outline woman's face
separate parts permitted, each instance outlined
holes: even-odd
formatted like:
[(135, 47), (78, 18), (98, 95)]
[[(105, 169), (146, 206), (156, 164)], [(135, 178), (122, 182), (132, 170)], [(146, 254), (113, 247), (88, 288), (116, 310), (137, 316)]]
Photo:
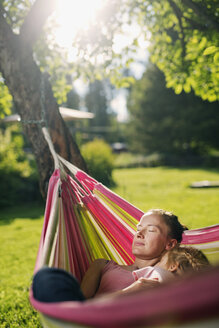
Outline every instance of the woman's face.
[(137, 231), (134, 237), (132, 247), (132, 251), (134, 256), (143, 260), (147, 260), (157, 258), (161, 256), (164, 250), (168, 250), (174, 247), (176, 243), (175, 244), (175, 239), (171, 239), (168, 235), (169, 230), (167, 226), (161, 216), (157, 214), (153, 214), (152, 212), (147, 212), (149, 213), (144, 214), (137, 226)]

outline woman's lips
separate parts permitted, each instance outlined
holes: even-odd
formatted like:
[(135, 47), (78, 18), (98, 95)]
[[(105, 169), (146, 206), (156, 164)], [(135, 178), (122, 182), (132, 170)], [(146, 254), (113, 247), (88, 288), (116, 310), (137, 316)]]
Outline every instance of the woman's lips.
[(134, 245), (137, 246), (144, 246), (144, 243), (140, 242), (135, 242)]

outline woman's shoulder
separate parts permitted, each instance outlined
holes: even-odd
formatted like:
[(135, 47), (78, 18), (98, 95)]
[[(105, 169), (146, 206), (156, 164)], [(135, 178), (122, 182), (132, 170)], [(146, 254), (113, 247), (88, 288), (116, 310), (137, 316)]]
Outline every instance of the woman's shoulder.
[(92, 262), (91, 266), (96, 268), (101, 269), (110, 261), (103, 258), (99, 258), (101, 259), (97, 259)]

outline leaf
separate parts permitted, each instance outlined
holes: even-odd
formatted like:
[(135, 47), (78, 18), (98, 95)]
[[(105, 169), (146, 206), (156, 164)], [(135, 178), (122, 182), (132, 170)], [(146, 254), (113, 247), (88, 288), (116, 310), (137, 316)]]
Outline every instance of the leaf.
[(182, 91), (182, 87), (183, 89), (182, 84), (178, 84), (175, 89), (175, 93), (178, 94), (180, 94)]
[(203, 53), (204, 56), (212, 54), (216, 52), (217, 51), (217, 47), (215, 46), (211, 46), (207, 48), (206, 48)]
[(199, 44), (199, 49), (203, 49), (206, 45), (207, 41), (207, 38), (205, 37), (204, 36)]
[(208, 100), (211, 102), (213, 102), (217, 100), (216, 94), (211, 94), (213, 95), (209, 95)]
[(167, 82), (166, 87), (169, 88), (173, 87), (175, 85), (175, 81), (176, 80), (172, 79), (171, 80)]
[(219, 64), (219, 52), (218, 52), (214, 55), (214, 59), (213, 59), (215, 64)]
[(186, 93), (190, 93), (191, 92), (191, 88), (190, 84), (186, 83), (187, 84), (184, 84), (183, 88)]

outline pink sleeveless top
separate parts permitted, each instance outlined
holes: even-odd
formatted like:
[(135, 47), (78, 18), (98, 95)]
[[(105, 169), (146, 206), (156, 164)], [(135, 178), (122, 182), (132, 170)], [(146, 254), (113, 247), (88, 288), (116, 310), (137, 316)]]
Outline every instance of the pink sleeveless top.
[(111, 259), (104, 267), (102, 271), (101, 279), (99, 287), (95, 295), (96, 296), (97, 296), (103, 293), (107, 293), (117, 291), (127, 287), (133, 283), (135, 281), (133, 277), (132, 272), (124, 269)]

